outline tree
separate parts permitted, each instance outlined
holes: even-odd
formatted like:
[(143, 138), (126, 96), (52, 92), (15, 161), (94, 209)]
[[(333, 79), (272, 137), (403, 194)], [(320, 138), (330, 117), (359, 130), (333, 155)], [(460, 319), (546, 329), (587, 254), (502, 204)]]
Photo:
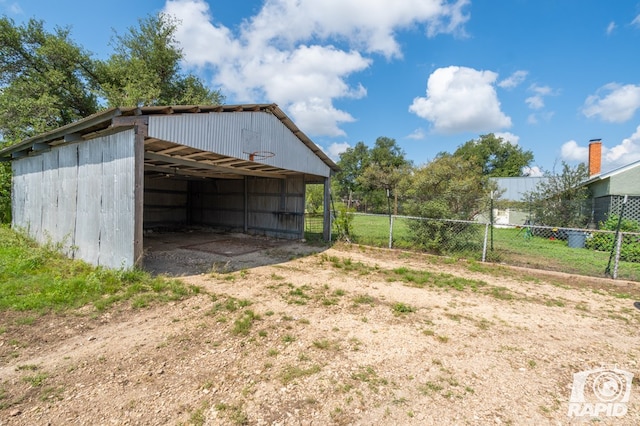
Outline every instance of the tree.
[(484, 199), (488, 189), (488, 178), (482, 174), (478, 164), (468, 160), (462, 160), (450, 154), (442, 153), (430, 163), (414, 170), (409, 179), (403, 180), (403, 190), (407, 199), (406, 208), (410, 214), (423, 217), (470, 220), (482, 210)]
[(11, 220), (11, 169), (8, 162), (0, 162), (0, 223), (9, 223)]
[(523, 167), (529, 167), (534, 157), (532, 151), (525, 151), (520, 147), (490, 133), (486, 135), (481, 135), (479, 140), (471, 140), (460, 146), (456, 150), (453, 155), (474, 163), (481, 167), (481, 173), (486, 176), (497, 177), (514, 177), (523, 176)]
[(184, 58), (175, 38), (178, 22), (168, 15), (158, 14), (139, 20), (139, 28), (130, 27), (125, 35), (116, 35), (113, 42), (115, 52), (108, 60), (97, 63), (97, 75), (100, 83), (98, 89), (110, 106), (138, 106), (192, 104), (219, 104), (224, 100), (220, 91), (213, 91), (206, 88), (200, 79), (191, 74), (181, 74), (180, 61)]
[(347, 197), (347, 207), (350, 208), (355, 195), (353, 194), (361, 195), (361, 184), (358, 178), (368, 166), (370, 163), (370, 153), (368, 147), (362, 142), (358, 142), (353, 148), (349, 148), (344, 152), (340, 154), (337, 164), (340, 170), (336, 174), (335, 180), (337, 188), (337, 193), (342, 197)]
[(476, 244), (478, 227), (468, 223), (437, 220), (444, 219), (470, 220), (482, 210), (488, 190), (488, 177), (482, 175), (480, 166), (476, 162), (461, 159), (451, 154), (441, 153), (432, 162), (415, 170), (409, 179), (403, 181), (404, 192), (408, 200), (406, 207), (409, 214), (426, 218), (431, 220), (415, 220), (410, 222), (414, 242), (424, 249), (437, 252), (458, 251), (471, 248)]
[(380, 137), (376, 140), (374, 148), (370, 151), (370, 162), (357, 179), (363, 187), (371, 191), (380, 190), (389, 202), (389, 197), (394, 196), (394, 214), (398, 214), (398, 197), (397, 188), (402, 178), (409, 172), (411, 165), (409, 161), (405, 159), (405, 153), (397, 144), (395, 140), (387, 137)]
[(589, 209), (585, 207), (585, 202), (589, 197), (589, 190), (581, 184), (589, 177), (587, 165), (581, 163), (573, 167), (562, 161), (562, 172), (558, 174), (550, 173), (545, 174), (546, 180), (539, 182), (534, 191), (528, 193), (524, 196), (531, 201), (537, 223), (553, 226), (564, 227), (583, 227), (589, 222)]
[[(69, 28), (56, 28), (53, 33), (47, 32), (42, 21), (32, 20), (21, 26), (16, 26), (13, 21), (5, 17), (0, 18), (0, 138), (0, 146), (13, 144), (27, 138), (70, 123), (95, 113), (103, 106), (98, 103), (98, 99), (106, 99), (108, 106), (127, 106), (191, 104), (220, 104), (224, 98), (219, 91), (210, 91), (195, 75), (182, 73), (179, 66), (183, 54), (175, 42), (176, 21), (163, 14), (139, 20), (139, 28), (130, 28), (127, 34), (116, 37), (115, 52), (106, 62), (93, 60), (90, 54), (71, 40)], [(8, 220), (10, 209), (10, 168), (0, 163), (0, 220)]]
[(56, 28), (53, 34), (45, 31), (43, 22), (32, 19), (24, 26), (16, 26), (12, 20), (2, 16), (0, 20), (0, 134), (6, 143), (13, 143), (48, 130), (65, 125), (96, 112), (98, 108), (97, 100), (90, 90), (90, 85), (95, 83), (91, 56), (69, 38), (70, 30), (65, 28)]

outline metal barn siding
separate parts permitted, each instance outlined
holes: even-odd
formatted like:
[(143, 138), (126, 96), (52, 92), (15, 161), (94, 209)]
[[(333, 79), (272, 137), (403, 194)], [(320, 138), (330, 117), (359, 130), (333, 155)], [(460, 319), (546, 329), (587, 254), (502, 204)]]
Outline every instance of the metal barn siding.
[(187, 146), (237, 158), (248, 159), (247, 151), (266, 151), (275, 153), (274, 157), (254, 160), (260, 163), (308, 174), (326, 177), (330, 175), (330, 167), (297, 138), (280, 120), (271, 113), (259, 111), (247, 111), (243, 112), (233, 112), (155, 116), (149, 116), (148, 136), (177, 143)]
[(13, 193), (12, 223), (14, 228), (25, 230), (38, 241), (40, 241), (42, 226), (42, 213), (43, 207), (41, 194), (43, 191), (42, 185), (43, 181), (42, 176), (43, 158), (41, 156), (23, 158), (12, 162), (13, 170), (13, 183), (12, 187)]
[(184, 226), (188, 224), (188, 192), (189, 182), (186, 180), (181, 180), (162, 177), (151, 178), (147, 176), (144, 183), (144, 228), (163, 227), (169, 227)]
[(56, 147), (42, 154), (13, 161), (14, 181), (13, 188), (14, 194), (13, 227), (25, 229), (33, 238), (42, 243), (49, 241), (63, 243), (67, 249), (74, 248), (74, 256), (95, 265), (101, 265), (113, 268), (134, 266), (134, 175), (135, 169), (133, 136), (133, 129), (79, 143)]
[(248, 186), (248, 232), (289, 239), (300, 239), (304, 237), (304, 176), (297, 176), (281, 180), (257, 178), (251, 178), (247, 180)]
[(224, 228), (235, 231), (243, 231), (244, 227), (244, 180), (236, 180), (216, 179), (218, 180), (192, 181), (189, 189), (190, 223), (196, 225), (214, 226)]

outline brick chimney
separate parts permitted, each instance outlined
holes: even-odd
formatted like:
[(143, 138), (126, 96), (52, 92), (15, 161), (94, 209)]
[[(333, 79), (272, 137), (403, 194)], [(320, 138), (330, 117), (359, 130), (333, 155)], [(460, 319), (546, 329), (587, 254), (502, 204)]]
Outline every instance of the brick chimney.
[(588, 161), (589, 177), (600, 174), (601, 170), (602, 146), (601, 139), (593, 139), (589, 141), (589, 156)]

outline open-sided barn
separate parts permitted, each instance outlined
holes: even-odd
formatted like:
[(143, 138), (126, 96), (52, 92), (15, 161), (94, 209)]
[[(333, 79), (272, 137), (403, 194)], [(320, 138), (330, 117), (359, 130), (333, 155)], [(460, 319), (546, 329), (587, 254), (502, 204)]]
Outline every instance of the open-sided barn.
[(0, 159), (11, 160), (13, 173), (12, 200), (12, 226), (25, 230), (39, 242), (51, 241), (63, 243), (70, 255), (96, 265), (119, 268), (140, 264), (144, 252), (144, 233), (145, 229), (196, 226), (215, 227), (233, 231), (291, 239), (304, 238), (305, 184), (320, 183), (325, 187), (324, 236), (328, 240), (330, 231), (329, 198), (330, 175), (338, 167), (274, 104), (225, 106), (176, 106), (109, 109), (55, 130), (31, 138), (0, 151)]

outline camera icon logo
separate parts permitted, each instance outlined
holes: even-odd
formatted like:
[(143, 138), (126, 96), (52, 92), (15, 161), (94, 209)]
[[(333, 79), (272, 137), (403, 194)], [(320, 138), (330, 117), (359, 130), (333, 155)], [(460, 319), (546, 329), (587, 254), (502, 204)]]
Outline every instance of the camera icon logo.
[(591, 417), (608, 416), (622, 417), (627, 413), (627, 404), (630, 398), (633, 374), (627, 371), (615, 368), (608, 368), (602, 367), (595, 369), (579, 372), (574, 374), (568, 413), (568, 417), (580, 417), (587, 416)]

